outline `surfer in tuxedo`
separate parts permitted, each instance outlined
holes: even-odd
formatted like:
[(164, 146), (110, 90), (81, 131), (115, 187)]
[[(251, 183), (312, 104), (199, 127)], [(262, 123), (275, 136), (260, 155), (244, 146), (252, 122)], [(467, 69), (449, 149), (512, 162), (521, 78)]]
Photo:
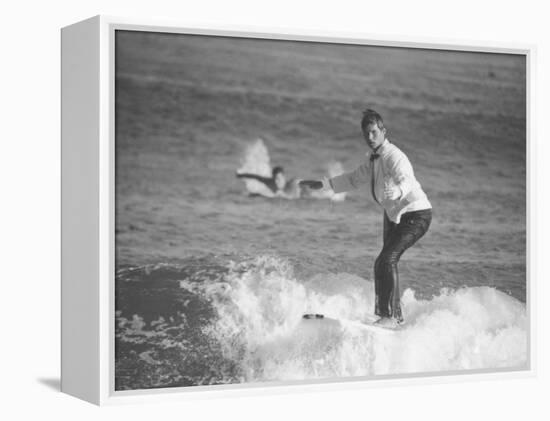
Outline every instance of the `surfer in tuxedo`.
[(400, 301), (398, 263), (403, 253), (420, 239), (428, 230), (432, 217), (432, 207), (420, 184), (415, 177), (412, 165), (404, 153), (387, 139), (387, 131), (381, 115), (372, 109), (366, 109), (361, 120), (361, 128), (367, 151), (361, 165), (353, 171), (331, 178), (324, 178), (320, 180), (301, 180), (300, 185), (314, 190), (331, 189), (337, 194), (364, 187), (378, 206), (383, 209), (383, 242), (382, 249), (374, 264), (375, 294), (375, 313), (379, 318), (376, 323), (384, 327), (394, 328), (404, 321)]

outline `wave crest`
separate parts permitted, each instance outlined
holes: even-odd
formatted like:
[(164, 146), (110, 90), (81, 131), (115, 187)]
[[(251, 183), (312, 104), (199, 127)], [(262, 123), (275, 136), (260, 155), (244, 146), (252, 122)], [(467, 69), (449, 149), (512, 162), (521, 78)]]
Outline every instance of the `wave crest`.
[[(402, 302), (406, 323), (402, 329), (390, 335), (381, 335), (338, 322), (339, 319), (365, 320), (373, 313), (374, 293), (374, 282), (349, 274), (319, 274), (305, 281), (296, 280), (290, 263), (275, 256), (263, 256), (247, 261), (230, 264), (226, 275), (217, 282), (197, 284), (182, 283), (181, 287), (195, 291), (211, 302), (217, 314), (216, 320), (204, 329), (204, 333), (220, 343), (225, 357), (239, 364), (246, 381), (283, 380), (373, 375), (507, 367), (518, 368), (527, 365), (527, 334), (528, 326), (525, 305), (512, 297), (493, 288), (486, 287), (464, 288), (457, 290), (442, 290), (440, 294), (428, 300), (417, 299), (410, 288), (403, 295)], [(337, 320), (312, 323), (302, 319), (302, 313), (320, 313)]]

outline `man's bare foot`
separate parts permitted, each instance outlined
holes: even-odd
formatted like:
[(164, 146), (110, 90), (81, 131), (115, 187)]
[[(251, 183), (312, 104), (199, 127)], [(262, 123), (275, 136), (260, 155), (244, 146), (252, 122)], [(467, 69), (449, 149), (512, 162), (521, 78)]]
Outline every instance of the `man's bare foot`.
[(381, 317), (381, 318), (374, 322), (373, 324), (384, 328), (395, 329), (399, 326), (400, 322), (397, 319), (389, 317)]

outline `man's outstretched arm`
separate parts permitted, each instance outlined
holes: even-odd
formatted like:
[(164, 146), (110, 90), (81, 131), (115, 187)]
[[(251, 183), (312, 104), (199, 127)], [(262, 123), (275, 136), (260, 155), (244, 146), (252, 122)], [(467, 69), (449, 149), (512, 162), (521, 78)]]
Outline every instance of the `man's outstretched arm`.
[(365, 163), (353, 171), (336, 176), (330, 179), (331, 186), (335, 193), (341, 193), (356, 189), (362, 185), (369, 182), (371, 177), (371, 173), (369, 164)]
[(327, 189), (330, 188), (336, 193), (346, 192), (357, 188), (370, 180), (370, 171), (368, 165), (363, 164), (354, 171), (330, 178), (324, 178), (321, 180), (301, 180), (299, 183), (300, 186), (305, 186), (313, 190)]

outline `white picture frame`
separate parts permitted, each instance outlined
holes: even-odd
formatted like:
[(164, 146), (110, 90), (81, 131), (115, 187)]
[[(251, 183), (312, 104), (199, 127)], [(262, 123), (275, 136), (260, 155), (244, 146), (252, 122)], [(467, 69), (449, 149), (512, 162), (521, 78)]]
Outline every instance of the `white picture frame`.
[[(418, 39), (402, 39), (343, 33), (325, 33), (306, 31), (289, 34), (270, 28), (258, 33), (242, 27), (189, 28), (175, 22), (97, 16), (62, 29), (62, 323), (62, 391), (98, 405), (110, 404), (270, 393), (292, 393), (303, 391), (374, 387), (384, 384), (408, 384), (533, 376), (536, 371), (533, 341), (534, 323), (534, 295), (535, 283), (530, 273), (532, 251), (531, 202), (531, 103), (530, 84), (535, 51), (533, 46), (478, 43), (461, 44), (445, 41), (439, 43)], [(382, 376), (375, 378), (343, 378), (332, 381), (314, 381), (224, 385), (181, 388), (114, 391), (114, 276), (115, 272), (114, 187), (115, 167), (114, 148), (114, 34), (116, 30), (157, 32), (282, 40), (293, 40), (413, 48), (437, 49), (525, 55), (527, 68), (527, 247), (527, 315), (530, 322), (527, 366), (522, 370), (496, 369), (462, 372), (451, 372)]]

